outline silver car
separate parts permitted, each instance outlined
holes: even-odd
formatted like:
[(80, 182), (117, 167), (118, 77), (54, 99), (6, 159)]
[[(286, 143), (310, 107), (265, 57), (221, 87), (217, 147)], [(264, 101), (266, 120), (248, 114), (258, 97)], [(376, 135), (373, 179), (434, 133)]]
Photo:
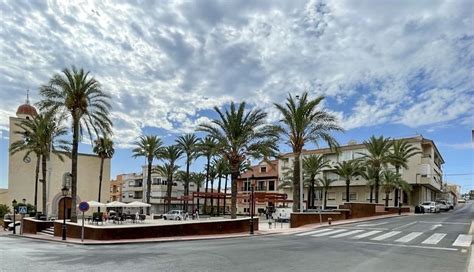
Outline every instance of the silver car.
[(163, 219), (166, 220), (185, 220), (188, 218), (188, 214), (182, 210), (172, 210), (163, 215)]
[(422, 206), (424, 208), (425, 212), (439, 213), (440, 212), (440, 208), (438, 204), (434, 201), (427, 201), (420, 204), (420, 206)]

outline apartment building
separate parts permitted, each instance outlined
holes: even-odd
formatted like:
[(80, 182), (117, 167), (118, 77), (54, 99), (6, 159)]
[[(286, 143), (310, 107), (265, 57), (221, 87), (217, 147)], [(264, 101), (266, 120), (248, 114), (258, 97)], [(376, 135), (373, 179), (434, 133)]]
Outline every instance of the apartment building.
[(122, 186), (124, 181), (123, 177), (125, 176), (124, 174), (120, 174), (119, 176), (118, 174), (115, 180), (111, 180), (110, 185), (110, 197), (109, 202), (118, 201), (122, 202)]

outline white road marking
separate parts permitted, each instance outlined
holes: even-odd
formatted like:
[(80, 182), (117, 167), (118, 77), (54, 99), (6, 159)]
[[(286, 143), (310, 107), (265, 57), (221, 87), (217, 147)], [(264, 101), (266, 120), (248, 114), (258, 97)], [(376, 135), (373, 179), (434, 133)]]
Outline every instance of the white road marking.
[(320, 237), (334, 234), (347, 231), (346, 229), (338, 229), (336, 230), (332, 230), (334, 231), (320, 233), (313, 235), (310, 236), (314, 237)]
[(297, 234), (294, 236), (305, 236), (314, 234), (324, 232), (334, 230), (332, 229), (320, 229), (318, 230), (307, 232)]
[(428, 238), (421, 243), (423, 244), (429, 244), (434, 245), (439, 243), (447, 234), (445, 233), (435, 233)]
[(430, 229), (430, 230), (434, 230), (439, 227), (442, 227), (442, 224), (437, 224), (433, 225)]
[(374, 231), (370, 231), (366, 233), (361, 234), (354, 237), (352, 238), (355, 239), (360, 239), (370, 236), (380, 233), (382, 231), (375, 230)]
[(373, 223), (365, 224), (355, 225), (358, 227), (368, 227), (377, 226), (389, 223), (390, 222), (383, 222), (381, 223)]
[(473, 239), (473, 236), (471, 235), (460, 234), (453, 244), (453, 246), (464, 247), (470, 247)]
[(422, 234), (422, 232), (413, 232), (400, 238), (394, 241), (396, 242), (405, 243), (409, 242), (414, 239), (416, 238)]
[(439, 250), (454, 251), (458, 251), (458, 249), (454, 248), (435, 247), (426, 246), (410, 245), (398, 244), (382, 243), (378, 243), (366, 241), (357, 241), (356, 243), (364, 244), (379, 245), (391, 246), (400, 247), (415, 248), (430, 249)]
[(338, 238), (352, 235), (358, 233), (365, 231), (363, 230), (352, 230), (354, 231), (350, 231), (345, 233), (338, 234), (330, 237), (331, 238)]
[(470, 225), (470, 223), (456, 222), (439, 222), (423, 221), (417, 221), (418, 223), (431, 224), (444, 224), (461, 225)]
[(397, 227), (398, 228), (393, 228), (393, 230), (403, 229), (404, 228), (417, 223), (417, 221), (415, 221), (410, 223)]
[(372, 238), (371, 240), (377, 241), (381, 241), (388, 238), (392, 237), (402, 232), (400, 231), (393, 231), (386, 233), (376, 237)]

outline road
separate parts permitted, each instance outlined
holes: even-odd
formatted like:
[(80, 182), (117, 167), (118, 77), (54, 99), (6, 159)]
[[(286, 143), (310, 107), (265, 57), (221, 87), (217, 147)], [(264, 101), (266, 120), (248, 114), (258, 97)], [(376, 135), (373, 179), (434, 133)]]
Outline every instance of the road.
[(126, 271), (130, 272), (145, 271), (327, 271), (448, 271), (466, 271), (471, 248), (463, 244), (465, 240), (463, 234), (467, 234), (474, 216), (474, 203), (469, 203), (462, 207), (446, 213), (405, 216), (305, 231), (300, 233), (259, 236), (233, 239), (107, 246), (84, 246), (42, 242), (4, 236), (0, 238), (0, 271)]

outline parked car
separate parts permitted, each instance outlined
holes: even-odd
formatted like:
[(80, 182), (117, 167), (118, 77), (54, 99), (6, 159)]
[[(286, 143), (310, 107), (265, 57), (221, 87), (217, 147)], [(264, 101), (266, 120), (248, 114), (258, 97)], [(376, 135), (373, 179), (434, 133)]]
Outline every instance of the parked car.
[(289, 221), (291, 216), (292, 208), (276, 208), (275, 211), (275, 213), (273, 213), (273, 219), (278, 222), (283, 221)]
[(188, 218), (188, 214), (182, 210), (172, 210), (167, 213), (163, 214), (163, 219), (166, 220), (185, 220)]
[(437, 202), (432, 201), (428, 201), (420, 204), (424, 209), (425, 212), (430, 212), (439, 213), (440, 211), (440, 206), (435, 203)]
[(454, 205), (453, 202), (449, 201), (447, 203), (450, 209), (454, 209)]
[(447, 205), (447, 201), (443, 200), (438, 200), (437, 202), (436, 200), (436, 204), (440, 207), (438, 208), (443, 211), (447, 211), (451, 209), (450, 208), (448, 204)]

